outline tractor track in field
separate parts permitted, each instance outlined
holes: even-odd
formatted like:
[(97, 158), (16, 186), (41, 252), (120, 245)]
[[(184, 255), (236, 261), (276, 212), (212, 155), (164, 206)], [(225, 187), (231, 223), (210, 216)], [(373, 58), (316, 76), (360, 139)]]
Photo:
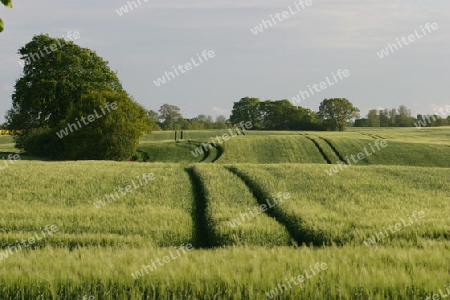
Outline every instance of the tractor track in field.
[(385, 138), (378, 135), (367, 133), (360, 133), (363, 135), (368, 136), (374, 139), (385, 139)]
[[(322, 246), (330, 244), (329, 243), (324, 232), (316, 231), (306, 226), (305, 222), (300, 217), (287, 214), (277, 206), (274, 207), (265, 211), (264, 213), (273, 218), (280, 224), (285, 227), (293, 240), (299, 245), (305, 244), (307, 245), (312, 244), (315, 246)], [(267, 204), (266, 200), (273, 198), (273, 197), (251, 178), (234, 166), (225, 166), (226, 169), (241, 179), (250, 190), (257, 201), (260, 205)]]
[(188, 174), (190, 179), (194, 197), (194, 202), (192, 215), (194, 226), (194, 239), (193, 243), (194, 247), (199, 248), (208, 249), (220, 246), (216, 238), (214, 233), (209, 225), (213, 222), (207, 217), (207, 198), (204, 185), (201, 180), (199, 175), (193, 167), (188, 167), (184, 169)]
[[(216, 153), (215, 157), (212, 159), (211, 163), (213, 163), (219, 159), (222, 155), (224, 151), (224, 149), (223, 147), (216, 144), (216, 145), (210, 144), (212, 143), (206, 143), (208, 144), (215, 149)], [(198, 162), (204, 162), (210, 157), (212, 148), (211, 148), (206, 151), (203, 151), (203, 158)], [(198, 147), (202, 148), (203, 145), (199, 142), (189, 140), (189, 143), (193, 143), (193, 144), (198, 146)]]
[(333, 144), (327, 139), (320, 137), (318, 137), (327, 143), (338, 157), (344, 164), (348, 164), (344, 159), (344, 158), (339, 152)]
[(361, 133), (361, 135), (368, 136), (374, 139), (377, 139), (377, 137), (376, 137), (371, 134), (365, 133)]
[(216, 162), (223, 154), (224, 150), (225, 149), (221, 146), (217, 145), (215, 146), (216, 150), (216, 156), (212, 161), (212, 163)]
[(328, 157), (325, 153), (323, 149), (317, 142), (317, 141), (312, 138), (308, 135), (306, 134), (304, 135), (300, 134), (303, 136), (310, 140), (310, 141), (314, 143), (314, 144), (317, 148), (323, 157), (327, 162), (328, 164), (332, 164), (331, 160)]

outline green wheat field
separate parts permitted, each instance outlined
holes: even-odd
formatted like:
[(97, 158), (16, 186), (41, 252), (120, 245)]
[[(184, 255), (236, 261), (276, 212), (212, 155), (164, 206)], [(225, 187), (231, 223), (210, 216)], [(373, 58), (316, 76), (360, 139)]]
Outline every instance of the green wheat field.
[[(443, 128), (350, 129), (346, 132), (298, 132), (248, 131), (200, 154), (196, 149), (211, 138), (229, 130), (185, 131), (183, 140), (174, 141), (174, 132), (156, 132), (141, 139), (136, 160), (128, 162), (94, 161), (44, 161), (16, 151), (11, 136), (0, 136), (0, 206), (0, 299), (365, 299), (443, 299), (450, 294), (450, 127)], [(376, 151), (355, 163), (350, 157), (371, 147)], [(21, 159), (10, 164), (4, 163), (10, 153), (20, 153)], [(339, 165), (335, 163), (346, 157), (353, 164)], [(385, 140), (388, 146), (374, 148)], [(56, 232), (49, 231), (52, 225), (58, 227)]]

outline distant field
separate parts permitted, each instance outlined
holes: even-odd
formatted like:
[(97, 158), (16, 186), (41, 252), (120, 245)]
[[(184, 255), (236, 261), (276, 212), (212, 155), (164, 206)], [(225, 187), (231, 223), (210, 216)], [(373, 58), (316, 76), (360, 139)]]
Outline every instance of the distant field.
[(13, 138), (10, 136), (0, 135), (0, 153), (3, 152), (14, 152), (18, 149), (15, 149), (14, 144)]
[[(351, 135), (347, 136), (341, 134), (334, 136), (327, 134), (320, 133), (318, 134), (309, 134), (310, 137), (317, 139), (324, 139), (332, 145), (340, 156), (350, 161), (350, 165), (355, 162), (350, 159), (351, 155), (355, 156), (359, 153), (363, 153), (365, 158), (362, 160), (355, 159), (359, 165), (394, 165), (417, 166), (423, 166), (450, 167), (450, 144), (440, 144), (435, 141), (429, 143), (418, 140), (392, 139), (375, 139), (367, 137)], [(383, 148), (382, 146), (376, 147), (375, 142), (379, 144), (382, 140), (386, 140), (387, 146)], [(365, 154), (365, 148), (369, 154)], [(338, 160), (332, 160), (333, 164)], [(330, 148), (329, 144), (324, 146)]]
[[(362, 160), (358, 160), (357, 165), (398, 165), (413, 166), (450, 167), (450, 127), (443, 128), (400, 128), (390, 129), (352, 128), (347, 132), (304, 132), (276, 131), (246, 131), (246, 135), (231, 138), (227, 141), (220, 144), (222, 151), (220, 158), (216, 159), (217, 153), (215, 148), (203, 153), (208, 155), (205, 161), (227, 164), (232, 163), (318, 163), (322, 164), (335, 163), (341, 159), (350, 159), (352, 155), (356, 156), (360, 152), (364, 153), (364, 147), (370, 153)], [(203, 161), (205, 155), (196, 157), (191, 154), (201, 143), (211, 141), (211, 138), (229, 132), (225, 130), (211, 130), (207, 131), (185, 131), (185, 139), (177, 143), (173, 142), (173, 131), (169, 136), (168, 132), (155, 132), (153, 142), (147, 137), (141, 141), (140, 150), (149, 154), (148, 162), (174, 162), (186, 164)], [(375, 142), (379, 143), (385, 139), (388, 146), (384, 148), (374, 146)], [(186, 141), (186, 136), (191, 136), (191, 142)]]
[[(0, 170), (0, 278), (0, 299), (80, 299), (90, 295), (98, 299), (375, 299), (423, 299), (449, 287), (450, 243), (450, 195), (448, 184), (450, 177), (450, 128), (406, 128), (386, 129), (352, 128), (345, 132), (249, 132), (244, 136), (234, 137), (215, 148), (192, 155), (198, 147), (226, 130), (185, 132), (185, 139), (174, 142), (174, 132), (158, 132), (141, 140), (137, 155), (140, 162), (81, 161), (69, 162), (46, 162), (20, 154), (24, 159)], [(330, 171), (341, 157), (355, 155), (368, 145), (386, 139), (388, 146), (353, 165)], [(26, 247), (19, 244), (41, 233), (46, 225), (57, 225), (58, 231)], [(10, 137), (0, 136), (0, 158), (17, 151)], [(171, 256), (191, 244), (192, 251)], [(301, 285), (289, 280), (305, 274)], [(145, 180), (143, 174), (154, 174), (154, 180)], [(290, 195), (281, 201), (278, 195)]]
[(302, 136), (254, 136), (237, 137), (224, 143), (224, 153), (216, 163), (281, 163), (285, 162), (300, 163), (326, 163), (326, 161), (311, 141)]
[(424, 127), (419, 129), (415, 128), (350, 128), (346, 134), (356, 134), (378, 136), (387, 139), (393, 139), (399, 141), (407, 141), (417, 143), (434, 143), (450, 145), (450, 126), (444, 127)]

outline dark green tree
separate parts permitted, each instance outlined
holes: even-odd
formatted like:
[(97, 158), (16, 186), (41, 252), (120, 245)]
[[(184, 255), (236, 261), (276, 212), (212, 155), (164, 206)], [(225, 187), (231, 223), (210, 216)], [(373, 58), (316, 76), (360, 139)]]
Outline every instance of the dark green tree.
[[(32, 41), (19, 50), (25, 63), (22, 77), (17, 80), (12, 98), (12, 107), (6, 115), (8, 128), (15, 133), (16, 147), (32, 154), (62, 159), (104, 159), (123, 160), (131, 157), (142, 133), (150, 130), (152, 122), (146, 115), (145, 109), (134, 101), (123, 89), (115, 73), (110, 70), (107, 62), (90, 50), (61, 39), (55, 39), (45, 35), (34, 36)], [(106, 104), (116, 102), (116, 109), (109, 111), (94, 121), (80, 123), (82, 117), (86, 118), (95, 111), (99, 114)], [(69, 124), (75, 124), (67, 135), (61, 136), (61, 130), (67, 130)]]
[(369, 127), (368, 119), (364, 118), (360, 119), (356, 119), (354, 125), (354, 127)]
[(330, 99), (324, 99), (321, 103), (319, 107), (319, 113), (323, 118), (326, 125), (328, 129), (332, 130), (336, 130), (343, 131), (347, 124), (347, 122), (354, 118), (359, 118), (359, 109), (353, 106), (351, 102), (345, 98), (332, 98)]
[(268, 100), (261, 103), (260, 108), (262, 119), (263, 128), (271, 130), (299, 130), (314, 129), (311, 124), (315, 122), (315, 117), (313, 112), (300, 106), (295, 106), (288, 100), (284, 99), (274, 101)]
[(261, 122), (262, 118), (260, 108), (260, 101), (258, 98), (254, 98), (244, 97), (239, 100), (238, 102), (234, 102), (232, 112), (230, 118), (230, 122), (233, 124), (237, 124), (242, 121), (246, 122), (249, 121), (253, 124), (253, 129), (261, 128)]
[(295, 108), (289, 100), (285, 100), (277, 101), (268, 100), (260, 103), (260, 108), (263, 128), (271, 130), (287, 130), (292, 129), (293, 120), (295, 116)]

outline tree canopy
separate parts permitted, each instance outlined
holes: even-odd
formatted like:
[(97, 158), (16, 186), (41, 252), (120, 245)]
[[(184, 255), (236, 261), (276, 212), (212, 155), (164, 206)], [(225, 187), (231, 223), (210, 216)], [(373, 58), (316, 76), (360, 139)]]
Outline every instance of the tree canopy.
[(319, 107), (319, 114), (323, 119), (328, 129), (335, 130), (343, 131), (347, 124), (347, 122), (354, 118), (359, 118), (359, 109), (353, 106), (351, 102), (345, 98), (332, 98), (330, 99), (324, 99), (321, 103)]
[[(11, 0), (0, 0), (2, 4), (3, 4), (7, 7), (12, 8), (12, 4)], [(1, 18), (0, 19), (0, 32), (3, 32), (4, 30), (4, 24)]]
[(230, 123), (237, 124), (243, 121), (251, 121), (255, 129), (280, 130), (290, 130), (313, 129), (318, 129), (319, 125), (315, 124), (315, 116), (313, 111), (299, 106), (294, 106), (290, 101), (285, 99), (281, 100), (267, 100), (262, 102), (257, 98), (253, 98), (245, 97), (234, 103), (232, 113), (230, 117)]
[(236, 124), (242, 121), (249, 121), (253, 124), (253, 128), (257, 128), (261, 127), (261, 120), (260, 101), (258, 98), (254, 98), (244, 97), (239, 100), (238, 102), (234, 102), (232, 112), (230, 118), (230, 123)]
[(159, 119), (163, 120), (163, 122), (165, 129), (168, 129), (173, 130), (174, 128), (174, 123), (181, 120), (182, 116), (180, 112), (180, 108), (174, 105), (167, 104), (163, 104), (158, 111), (160, 113), (159, 118)]
[[(12, 107), (6, 115), (8, 128), (15, 132), (16, 147), (28, 151), (33, 154), (63, 159), (108, 159), (121, 160), (130, 158), (136, 149), (140, 135), (145, 131), (149, 131), (152, 123), (145, 109), (137, 103), (124, 91), (120, 82), (115, 73), (110, 70), (108, 63), (92, 51), (61, 39), (52, 38), (47, 35), (38, 35), (18, 51), (24, 61), (23, 76), (17, 80), (12, 98)], [(114, 102), (117, 108), (101, 115), (92, 122), (81, 121), (95, 114), (97, 116)], [(70, 129), (70, 133), (61, 138), (61, 133)]]

